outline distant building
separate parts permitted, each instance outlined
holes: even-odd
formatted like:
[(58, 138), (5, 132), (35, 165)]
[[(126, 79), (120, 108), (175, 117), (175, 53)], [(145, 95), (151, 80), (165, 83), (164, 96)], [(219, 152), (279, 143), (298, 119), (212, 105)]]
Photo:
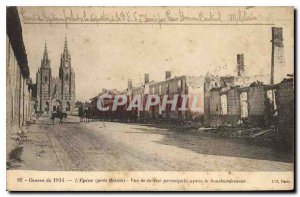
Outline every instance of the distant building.
[[(149, 74), (145, 74), (144, 83), (134, 87), (132, 86), (132, 82), (130, 79), (128, 82), (128, 88), (123, 92), (128, 98), (129, 103), (136, 95), (141, 96), (142, 110), (137, 110), (137, 116), (140, 118), (160, 118), (183, 119), (189, 119), (204, 116), (204, 102), (203, 98), (204, 94), (204, 86), (203, 86), (205, 78), (201, 76), (197, 77), (191, 76), (177, 76), (172, 78), (170, 71), (166, 71), (164, 80), (158, 82), (149, 80)], [(167, 104), (164, 110), (162, 106), (162, 103), (164, 96), (168, 96), (168, 100), (174, 99), (174, 95), (178, 95), (178, 101), (175, 110), (171, 110), (171, 104)], [(150, 107), (149, 111), (145, 110), (148, 98), (152, 95), (158, 95), (160, 98), (160, 102), (156, 105)], [(181, 106), (183, 100), (182, 95), (187, 95), (188, 97), (186, 104), (186, 110), (179, 110)], [(198, 110), (194, 110), (192, 107), (194, 97), (199, 102), (194, 106), (197, 106)]]
[[(105, 95), (106, 95), (106, 94), (111, 96), (111, 98), (107, 98), (103, 99), (102, 104), (103, 107), (109, 107), (110, 112), (111, 111), (111, 107), (112, 108), (115, 96), (120, 94), (120, 92), (118, 90), (114, 89), (110, 90), (106, 89), (102, 89), (102, 92), (101, 92), (96, 96), (90, 99), (90, 107), (92, 107), (93, 111), (99, 111), (97, 106), (99, 97)], [(85, 107), (87, 106), (82, 106)]]
[[(153, 94), (161, 96), (160, 103), (152, 108), (150, 112), (153, 118), (162, 117), (162, 118), (181, 119), (187, 119), (202, 118), (204, 115), (204, 85), (205, 77), (201, 76), (187, 76), (185, 75), (181, 76), (177, 76), (172, 78), (170, 71), (166, 71), (165, 80), (163, 81), (154, 83), (149, 85), (149, 95)], [(178, 95), (178, 101), (175, 110), (171, 110), (171, 104), (167, 104), (166, 109), (162, 111), (162, 100), (165, 95), (168, 95), (168, 100), (172, 100), (174, 97), (174, 95)], [(185, 106), (183, 106), (184, 101), (183, 95), (189, 96)], [(187, 110), (178, 110), (183, 107)], [(194, 101), (197, 101), (194, 105)]]
[[(91, 108), (91, 117), (96, 118), (101, 118), (107, 120), (115, 120), (113, 119), (118, 117), (114, 116), (121, 110), (123, 113), (125, 110), (125, 108), (120, 106), (117, 109), (117, 111), (113, 111), (112, 109), (114, 101), (116, 95), (120, 95), (121, 94), (118, 90), (114, 89), (110, 90), (106, 89), (102, 89), (102, 92), (101, 92), (96, 96), (90, 99), (90, 102), (88, 106), (83, 105), (84, 109)], [(103, 108), (107, 108), (107, 110), (103, 111), (99, 110), (98, 107), (98, 100), (101, 96), (105, 96), (103, 95), (108, 95), (112, 97), (110, 98), (103, 98), (101, 105)]]
[(72, 111), (75, 105), (75, 74), (73, 69), (71, 65), (71, 55), (68, 49), (67, 37), (65, 41), (63, 53), (61, 54), (61, 58), (59, 72), (59, 77), (53, 77), (51, 68), (50, 64), (50, 60), (48, 56), (47, 46), (45, 42), (45, 45), (43, 58), (41, 61), (41, 66), (38, 70), (36, 77), (37, 89), (37, 99), (38, 105), (37, 110), (42, 112), (47, 113), (54, 111), (60, 110), (68, 112), (68, 111)]

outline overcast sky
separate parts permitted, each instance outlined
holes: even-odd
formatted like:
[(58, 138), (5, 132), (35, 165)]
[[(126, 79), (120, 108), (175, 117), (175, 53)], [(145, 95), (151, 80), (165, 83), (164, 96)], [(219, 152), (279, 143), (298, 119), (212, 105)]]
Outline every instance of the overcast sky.
[[(32, 78), (35, 83), (35, 75), (42, 59), (45, 41), (47, 41), (48, 50), (53, 76), (58, 76), (58, 72), (60, 60), (60, 55), (63, 51), (65, 35), (67, 35), (69, 48), (72, 58), (72, 67), (75, 71), (76, 83), (76, 100), (85, 101), (99, 93), (104, 88), (116, 88), (121, 90), (126, 88), (128, 78), (132, 79), (134, 84), (142, 82), (145, 73), (150, 73), (150, 80), (160, 81), (164, 79), (164, 72), (168, 70), (172, 71), (172, 76), (189, 75), (197, 76), (204, 75), (208, 72), (213, 73), (216, 67), (227, 64), (227, 70), (221, 70), (220, 74), (236, 74), (236, 56), (239, 52), (244, 54), (247, 75), (260, 74), (270, 74), (271, 54), (271, 25), (254, 25), (250, 26), (242, 25), (229, 26), (185, 25), (79, 25), (68, 25), (67, 29), (65, 25), (44, 25), (22, 24), (24, 40)], [(257, 12), (259, 17), (266, 18), (277, 26), (283, 27), (286, 65), (288, 72), (293, 73), (293, 15), (286, 10), (278, 8), (275, 13), (270, 10)], [(22, 7), (26, 15), (41, 12), (43, 8), (46, 13), (62, 14), (62, 8), (56, 8)], [(83, 8), (89, 12), (101, 12), (106, 9), (101, 8)], [(71, 8), (76, 12), (82, 13), (82, 8)], [(115, 8), (108, 8), (109, 12)], [(146, 12), (152, 12), (149, 8)], [(256, 8), (252, 9), (255, 14)], [(177, 10), (179, 8), (171, 8)]]

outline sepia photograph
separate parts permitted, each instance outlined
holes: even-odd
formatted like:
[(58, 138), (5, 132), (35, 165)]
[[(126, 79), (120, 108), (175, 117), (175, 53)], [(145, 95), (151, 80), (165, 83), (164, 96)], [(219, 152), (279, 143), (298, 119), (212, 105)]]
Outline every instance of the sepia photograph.
[(145, 7), (23, 6), (6, 6), (6, 167), (8, 191), (272, 191), (294, 191), (295, 134), (294, 7)]

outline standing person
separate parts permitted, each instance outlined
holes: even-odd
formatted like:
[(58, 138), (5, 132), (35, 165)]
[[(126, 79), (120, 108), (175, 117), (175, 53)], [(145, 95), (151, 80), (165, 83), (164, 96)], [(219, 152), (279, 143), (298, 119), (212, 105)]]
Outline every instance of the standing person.
[(86, 109), (84, 109), (84, 121), (87, 122), (88, 114), (88, 110)]
[(92, 121), (92, 108), (90, 107), (89, 106), (87, 111), (88, 117), (88, 122)]
[(78, 115), (80, 119), (80, 122), (84, 121), (83, 120), (84, 115), (83, 106), (81, 105), (78, 110)]

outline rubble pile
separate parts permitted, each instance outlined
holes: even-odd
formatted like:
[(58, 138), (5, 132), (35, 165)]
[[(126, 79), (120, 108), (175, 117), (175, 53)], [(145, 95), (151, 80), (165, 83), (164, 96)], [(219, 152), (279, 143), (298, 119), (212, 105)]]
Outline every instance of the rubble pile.
[(267, 129), (259, 127), (249, 128), (233, 127), (229, 127), (221, 126), (217, 128), (207, 128), (205, 129), (201, 128), (197, 130), (212, 136), (240, 138), (245, 138), (253, 140), (264, 140), (268, 141), (272, 140), (276, 133), (274, 128), (267, 128)]
[(203, 123), (198, 121), (189, 120), (173, 119), (140, 119), (139, 122), (145, 124), (150, 125), (161, 128), (179, 129), (183, 131), (188, 130), (196, 130), (202, 127), (203, 127)]

